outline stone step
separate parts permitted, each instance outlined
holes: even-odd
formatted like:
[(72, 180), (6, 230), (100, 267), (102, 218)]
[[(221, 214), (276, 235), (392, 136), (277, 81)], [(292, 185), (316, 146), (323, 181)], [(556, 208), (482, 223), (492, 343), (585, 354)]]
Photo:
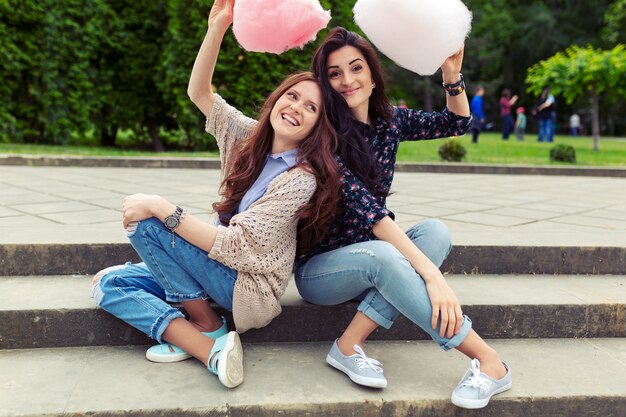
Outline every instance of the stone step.
[[(218, 158), (196, 157), (125, 157), (81, 156), (59, 155), (22, 155), (0, 154), (0, 165), (13, 166), (58, 167), (93, 167), (154, 168), (215, 169), (220, 169), (220, 162)], [(619, 167), (572, 166), (549, 166), (488, 164), (448, 163), (443, 162), (433, 163), (423, 163), (397, 162), (396, 167), (397, 172), (457, 173), (484, 174), (541, 175), (551, 175), (607, 177), (626, 177), (626, 169)]]
[(438, 417), (448, 416), (515, 417), (543, 416), (558, 417), (585, 416), (622, 417), (626, 408), (626, 338), (607, 339), (545, 339), (488, 341), (511, 367), (513, 379), (512, 389), (493, 398), (487, 407), (479, 411), (463, 411), (450, 403), (450, 393), (470, 364), (465, 357), (454, 350), (443, 352), (431, 342), (368, 342), (367, 353), (383, 362), (388, 385), (384, 390), (369, 389), (355, 385), (343, 374), (324, 364), (331, 343), (244, 344), (244, 384), (229, 391), (198, 362), (193, 359), (179, 363), (157, 364), (146, 361), (143, 347), (94, 347), (0, 351), (0, 417), (70, 415), (74, 417), (144, 416), (283, 417), (326, 417), (341, 416), (386, 417), (415, 416)]
[[(448, 258), (442, 266), (442, 271), (459, 274), (626, 274), (626, 247), (528, 246), (506, 246), (460, 245), (454, 247)], [(123, 263), (130, 261), (137, 262), (138, 258), (130, 244), (122, 243), (97, 243), (61, 244), (0, 244), (0, 276), (23, 275), (92, 274), (107, 266)]]
[[(626, 337), (626, 280), (624, 276), (470, 275), (448, 275), (447, 279), (463, 304), (465, 313), (470, 317), (477, 332), (487, 338), (547, 338)], [(0, 277), (0, 349), (41, 348), (71, 346), (127, 345), (150, 344), (150, 339), (133, 328), (96, 307), (90, 296), (91, 282), (90, 276), (31, 276)], [(341, 333), (356, 311), (357, 303), (351, 302), (336, 306), (317, 306), (304, 302), (297, 292), (295, 284), (291, 283), (282, 301), (284, 312), (265, 328), (252, 330), (242, 335), (244, 342), (290, 342), (331, 341)], [(372, 339), (385, 340), (415, 340), (428, 339), (427, 335), (409, 321), (401, 317), (390, 330), (379, 329), (372, 335)], [(232, 326), (231, 314), (221, 310), (226, 315)]]

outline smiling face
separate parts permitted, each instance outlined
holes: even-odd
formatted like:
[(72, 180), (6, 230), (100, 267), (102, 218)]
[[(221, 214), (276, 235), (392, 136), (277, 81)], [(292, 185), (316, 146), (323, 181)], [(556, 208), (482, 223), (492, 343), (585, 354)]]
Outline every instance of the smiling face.
[(309, 135), (317, 122), (319, 120), (322, 100), (320, 88), (314, 81), (301, 81), (290, 88), (277, 100), (272, 109), (270, 116), (270, 122), (274, 130), (275, 138), (284, 143), (288, 148), (292, 148)]
[(352, 46), (344, 46), (329, 54), (327, 61), (327, 74), (331, 87), (342, 95), (355, 116), (359, 120), (366, 121), (368, 116), (369, 102), (373, 89), (373, 80), (371, 71), (366, 59), (362, 53), (356, 48)]

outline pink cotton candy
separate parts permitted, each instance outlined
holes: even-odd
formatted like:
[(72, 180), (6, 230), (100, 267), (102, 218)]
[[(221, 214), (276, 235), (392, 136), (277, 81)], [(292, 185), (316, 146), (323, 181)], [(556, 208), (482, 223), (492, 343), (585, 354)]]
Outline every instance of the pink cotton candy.
[(355, 21), (375, 46), (398, 65), (422, 75), (431, 75), (441, 66), (446, 59), (461, 48), (471, 28), (472, 15), (462, 1), (458, 0), (358, 0), (353, 9)]
[(279, 54), (295, 47), (302, 48), (306, 43), (315, 39), (318, 31), (326, 27), (330, 19), (330, 11), (324, 11), (318, 0), (236, 0), (234, 7), (233, 24), (234, 35), (241, 46), (248, 51), (261, 52), (269, 52)]

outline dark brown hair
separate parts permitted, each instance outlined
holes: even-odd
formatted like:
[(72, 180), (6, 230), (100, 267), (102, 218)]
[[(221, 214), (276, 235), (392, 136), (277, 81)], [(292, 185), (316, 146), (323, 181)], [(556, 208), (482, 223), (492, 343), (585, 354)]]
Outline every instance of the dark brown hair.
[(394, 110), (385, 92), (384, 73), (376, 52), (370, 43), (361, 36), (342, 27), (336, 27), (330, 31), (326, 38), (316, 51), (312, 64), (312, 71), (321, 80), (322, 92), (328, 116), (337, 130), (340, 139), (337, 153), (350, 171), (361, 181), (372, 195), (382, 197), (387, 195), (381, 184), (379, 169), (369, 142), (365, 139), (363, 130), (353, 115), (341, 94), (333, 89), (328, 78), (327, 62), (330, 54), (339, 49), (346, 46), (352, 46), (358, 49), (364, 56), (370, 69), (373, 80), (376, 85), (369, 100), (369, 115), (373, 121), (377, 116), (390, 120)]
[[(298, 220), (298, 242), (297, 251), (298, 255), (308, 252), (324, 235), (336, 212), (339, 198), (339, 180), (337, 164), (334, 157), (337, 147), (337, 135), (325, 112), (323, 101), (318, 110), (319, 117), (308, 136), (299, 143), (297, 164), (292, 168), (301, 167), (316, 176), (316, 190), (309, 202), (296, 213)], [(311, 72), (301, 72), (287, 77), (269, 96), (262, 107), (257, 124), (247, 141), (242, 141), (233, 149), (232, 162), (221, 185), (220, 194), (224, 197), (221, 202), (213, 204), (213, 208), (218, 213), (221, 223), (228, 226), (231, 217), (235, 214), (241, 200), (259, 176), (265, 164), (266, 156), (271, 152), (274, 135), (274, 131), (270, 121), (271, 112), (278, 99), (294, 86), (302, 81), (311, 81), (319, 85), (318, 79)]]

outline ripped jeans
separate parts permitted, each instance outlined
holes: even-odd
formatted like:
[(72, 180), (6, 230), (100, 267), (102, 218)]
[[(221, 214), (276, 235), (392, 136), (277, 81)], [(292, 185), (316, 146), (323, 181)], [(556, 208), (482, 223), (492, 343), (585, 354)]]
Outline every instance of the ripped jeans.
[[(320, 305), (334, 305), (353, 300), (361, 301), (358, 310), (382, 327), (389, 328), (401, 313), (429, 334), (443, 350), (448, 350), (461, 344), (471, 329), (471, 320), (464, 315), (460, 333), (450, 338), (439, 336), (439, 324), (436, 330), (431, 327), (432, 307), (424, 281), (407, 260), (394, 246), (386, 242), (377, 240), (357, 243), (314, 256), (306, 263), (296, 269), (296, 285), (301, 295), (306, 301)], [(437, 267), (441, 266), (451, 249), (451, 240), (449, 230), (441, 221), (432, 219), (419, 222), (405, 233), (413, 242)]]
[(138, 329), (158, 342), (162, 342), (161, 336), (173, 319), (185, 317), (179, 310), (171, 306), (168, 302), (179, 302), (210, 298), (228, 310), (232, 310), (232, 302), (237, 273), (238, 272), (208, 257), (207, 252), (195, 246), (179, 236), (175, 235), (175, 246), (171, 247), (172, 233), (157, 218), (150, 218), (137, 223), (136, 228), (128, 233), (130, 242), (144, 263), (128, 264), (109, 269), (94, 285), (92, 295), (99, 307)]

